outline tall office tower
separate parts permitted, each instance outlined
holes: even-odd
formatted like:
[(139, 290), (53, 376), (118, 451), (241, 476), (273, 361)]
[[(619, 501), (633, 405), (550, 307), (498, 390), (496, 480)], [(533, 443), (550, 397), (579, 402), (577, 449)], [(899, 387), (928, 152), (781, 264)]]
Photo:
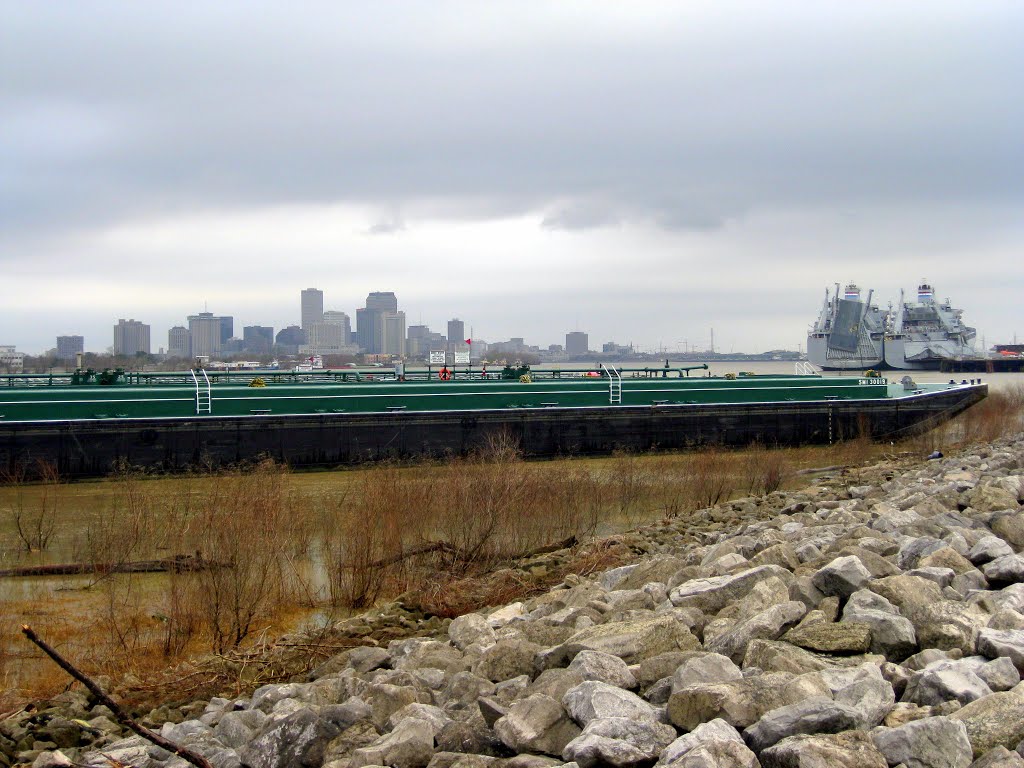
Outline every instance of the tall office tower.
[(574, 331), (566, 334), (565, 350), (567, 354), (571, 356), (578, 355), (586, 355), (589, 350), (589, 340), (587, 332)]
[(223, 341), (223, 332), (224, 326), (222, 318), (209, 312), (203, 312), (188, 317), (192, 353), (192, 357), (210, 357), (221, 352)]
[(191, 335), (188, 328), (181, 326), (174, 326), (168, 332), (168, 357), (175, 358), (191, 358)]
[(341, 352), (344, 345), (344, 327), (341, 323), (335, 322), (320, 321), (311, 323), (306, 331), (307, 337), (307, 342), (300, 350), (306, 349), (310, 354), (336, 354)]
[[(385, 353), (385, 314), (398, 315), (397, 298), (393, 292), (370, 292), (367, 297), (365, 307), (357, 310), (357, 333), (359, 345), (370, 353)], [(404, 312), (402, 318), (402, 341), (400, 345), (392, 344), (404, 348)], [(396, 331), (393, 327), (392, 334)]]
[(127, 320), (119, 319), (118, 324), (114, 326), (114, 338), (113, 351), (115, 355), (134, 355), (140, 352), (150, 354), (150, 326), (134, 319)]
[(421, 356), (430, 350), (428, 339), (430, 334), (428, 326), (424, 325), (414, 325), (407, 328), (406, 352), (410, 356)]
[(59, 360), (74, 360), (77, 354), (84, 352), (84, 337), (80, 335), (71, 335), (69, 336), (58, 336), (56, 339), (56, 355)]
[(233, 316), (221, 316), (220, 319), (221, 323), (220, 340), (222, 346), (230, 339), (234, 336), (233, 331)]
[(380, 352), (405, 358), (406, 350), (405, 342), (406, 330), (406, 317), (403, 311), (381, 313), (381, 324), (383, 332)]
[(367, 337), (372, 338), (372, 334), (370, 328), (372, 316), (372, 312), (365, 307), (356, 309), (356, 329), (354, 335), (354, 343), (366, 352), (369, 348)]
[(337, 324), (341, 326), (343, 330), (342, 337), (342, 344), (346, 345), (350, 344), (352, 340), (351, 321), (347, 313), (340, 311), (330, 310), (323, 313), (323, 322)]
[(310, 324), (314, 322), (320, 322), (323, 318), (323, 292), (315, 288), (301, 290), (301, 326), (303, 330), (308, 332)]
[(447, 336), (448, 342), (458, 345), (464, 343), (466, 338), (465, 333), (465, 326), (464, 322), (457, 318), (455, 318), (447, 322)]
[(366, 308), (374, 310), (394, 312), (398, 312), (398, 305), (396, 295), (392, 292), (372, 292), (368, 294), (366, 301)]
[(300, 327), (292, 325), (285, 328), (278, 332), (275, 338), (275, 346), (279, 349), (281, 354), (297, 354), (299, 346), (305, 343), (306, 335)]
[(274, 332), (272, 327), (258, 326), (246, 326), (243, 330), (243, 347), (245, 351), (257, 354), (269, 354), (274, 344)]

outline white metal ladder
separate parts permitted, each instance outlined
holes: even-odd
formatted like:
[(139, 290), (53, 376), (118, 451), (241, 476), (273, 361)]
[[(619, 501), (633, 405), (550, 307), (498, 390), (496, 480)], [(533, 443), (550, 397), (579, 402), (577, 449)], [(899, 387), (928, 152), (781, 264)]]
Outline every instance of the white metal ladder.
[[(202, 386), (196, 374), (195, 370), (189, 369), (195, 385), (196, 414), (201, 414), (203, 413), (212, 414), (212, 398), (210, 382), (205, 370), (201, 368), (200, 371), (203, 381)], [(203, 385), (206, 385), (204, 390)]]
[(614, 367), (609, 368), (603, 363), (600, 365), (605, 372), (609, 379), (609, 403), (613, 405), (622, 403), (622, 383), (620, 374)]

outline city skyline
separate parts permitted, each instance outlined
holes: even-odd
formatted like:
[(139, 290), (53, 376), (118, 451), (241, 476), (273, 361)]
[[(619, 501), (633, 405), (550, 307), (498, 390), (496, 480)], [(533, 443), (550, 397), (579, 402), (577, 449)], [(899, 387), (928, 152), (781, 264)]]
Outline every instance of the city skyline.
[(441, 333), (450, 317), (472, 318), (478, 336), (559, 344), (563, 331), (585, 329), (595, 345), (607, 340), (652, 349), (710, 345), (725, 350), (793, 349), (802, 344), (827, 286), (854, 280), (884, 304), (927, 278), (992, 345), (1024, 332), (1018, 297), (1024, 288), (1023, 166), (1024, 80), (1024, 5), (1006, 0), (759, 4), (734, 0), (631, 4), (610, 2), (315, 3), (308, 7), (230, 0), (211, 6), (150, 1), (110, 11), (98, 0), (59, 5), (0, 1), (4, 79), (0, 84), (0, 260), (6, 297), (0, 308), (0, 342), (39, 353), (61, 335), (81, 335), (92, 349), (120, 316), (141, 318), (159, 340), (200, 306), (236, 317), (236, 326), (299, 324), (293, 295), (314, 283), (333, 297), (325, 305), (354, 316), (367, 292), (383, 288), (401, 295), (407, 328), (425, 322)]
[[(367, 308), (357, 308), (350, 314), (338, 309), (324, 310), (325, 291), (315, 288), (301, 289), (297, 321), (293, 319), (278, 325), (265, 326), (252, 320), (237, 324), (242, 333), (234, 334), (234, 315), (219, 316), (207, 310), (187, 317), (185, 327), (178, 321), (165, 334), (153, 333), (153, 339), (168, 339), (166, 347), (158, 341), (149, 345), (150, 324), (134, 320), (126, 321), (145, 328), (147, 350), (155, 354), (163, 352), (172, 357), (207, 356), (221, 354), (221, 348), (229, 339), (246, 340), (245, 348), (249, 348), (249, 336), (270, 331), (272, 339), (280, 330), (301, 328), (309, 341), (310, 328), (303, 328), (303, 318), (310, 323), (315, 338), (325, 332), (324, 326), (340, 324), (345, 331), (334, 343), (350, 348), (333, 352), (355, 353), (357, 345), (361, 352), (376, 353), (387, 352), (397, 357), (413, 357), (424, 352), (415, 347), (407, 354), (405, 345), (413, 340), (413, 329), (427, 328), (432, 336), (452, 341), (454, 333), (461, 341), (470, 332), (465, 322), (457, 317), (433, 323), (407, 323), (405, 310), (399, 311), (395, 292), (370, 292), (363, 304), (378, 303), (378, 309), (393, 311), (400, 315), (405, 332), (401, 349), (380, 347), (383, 328), (378, 328), (376, 342), (366, 345), (352, 322)], [(528, 339), (526, 344), (544, 349), (554, 345), (564, 346), (568, 354), (580, 354), (578, 343), (570, 352), (573, 337), (586, 341), (592, 337), (591, 352), (608, 345), (640, 352), (693, 352), (700, 351), (756, 353), (782, 350), (793, 351), (802, 350), (806, 336), (802, 336), (797, 345), (762, 348), (727, 346), (715, 341), (715, 329), (709, 325), (706, 339), (695, 336), (676, 341), (674, 345), (661, 342), (650, 347), (619, 338), (622, 334), (602, 340), (581, 329), (578, 318), (573, 327), (562, 332), (552, 329), (541, 339)], [(83, 343), (84, 334), (56, 336), (57, 344), (37, 351), (29, 349), (14, 339), (10, 345), (25, 354), (37, 356), (55, 352), (60, 359), (73, 359), (71, 354), (61, 354), (61, 341), (74, 343), (79, 351), (99, 353), (112, 350), (117, 355), (117, 339), (125, 320), (119, 319), (114, 328), (114, 346), (96, 347)], [(203, 321), (213, 322), (219, 342), (203, 341), (196, 352), (191, 336), (198, 322), (201, 328)], [(491, 338), (477, 332), (476, 336), (481, 342), (492, 344), (525, 339), (522, 334)], [(1001, 342), (986, 338), (980, 332), (976, 342), (979, 352)], [(884, 299), (874, 296), (871, 303), (884, 305)], [(235, 355), (239, 351), (225, 349), (225, 355)], [(310, 304), (311, 299), (317, 308), (311, 313)], [(837, 290), (840, 285), (834, 284), (828, 290)], [(299, 349), (296, 353), (316, 351)], [(1017, 337), (1014, 331), (1011, 340), (1015, 342)]]

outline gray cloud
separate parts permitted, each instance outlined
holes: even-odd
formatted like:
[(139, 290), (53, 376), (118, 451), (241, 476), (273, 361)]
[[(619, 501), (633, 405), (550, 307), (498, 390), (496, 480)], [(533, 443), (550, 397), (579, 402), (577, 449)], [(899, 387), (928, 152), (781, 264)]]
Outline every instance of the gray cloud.
[[(389, 202), (433, 197), (517, 200), (519, 208), (542, 209), (563, 200), (587, 199), (595, 187), (609, 191), (600, 219), (644, 218), (670, 226), (716, 227), (725, 217), (759, 206), (888, 199), (1020, 196), (1021, 53), (1017, 38), (1024, 10), (1012, 3), (947, 4), (908, 5), (862, 4), (808, 9), (805, 4), (707, 4), (613, 30), (570, 14), (547, 16), (544, 6), (453, 4), (311, 4), (297, 11), (275, 4), (226, 3), (213, 9), (175, 4), (50, 6), (9, 3), (2, 8), (4, 80), (0, 93), (7, 116), (0, 144), (7, 179), (0, 197), (7, 232), (176, 208), (305, 201)], [(551, 226), (590, 226), (581, 201), (548, 215)], [(664, 202), (675, 197), (702, 201), (702, 211)], [(608, 7), (594, 7), (593, 16), (612, 15)]]

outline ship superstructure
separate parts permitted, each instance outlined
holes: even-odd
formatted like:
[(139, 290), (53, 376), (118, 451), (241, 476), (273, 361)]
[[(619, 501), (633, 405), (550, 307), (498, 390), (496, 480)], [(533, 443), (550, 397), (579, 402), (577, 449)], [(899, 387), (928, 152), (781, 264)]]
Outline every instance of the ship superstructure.
[(881, 367), (884, 361), (884, 337), (888, 313), (871, 303), (873, 291), (869, 291), (866, 300), (862, 300), (859, 286), (851, 282), (841, 292), (837, 282), (834, 295), (826, 289), (824, 301), (817, 320), (808, 333), (807, 355), (810, 362), (825, 370), (862, 370)]
[(892, 326), (885, 343), (885, 361), (892, 368), (919, 370), (937, 369), (944, 360), (961, 360), (978, 358), (979, 354), (973, 344), (976, 334), (975, 328), (965, 325), (962, 319), (962, 310), (953, 307), (948, 298), (943, 301), (936, 301), (933, 287), (925, 279), (918, 285), (916, 301), (905, 301), (902, 290), (899, 302), (892, 316)]

